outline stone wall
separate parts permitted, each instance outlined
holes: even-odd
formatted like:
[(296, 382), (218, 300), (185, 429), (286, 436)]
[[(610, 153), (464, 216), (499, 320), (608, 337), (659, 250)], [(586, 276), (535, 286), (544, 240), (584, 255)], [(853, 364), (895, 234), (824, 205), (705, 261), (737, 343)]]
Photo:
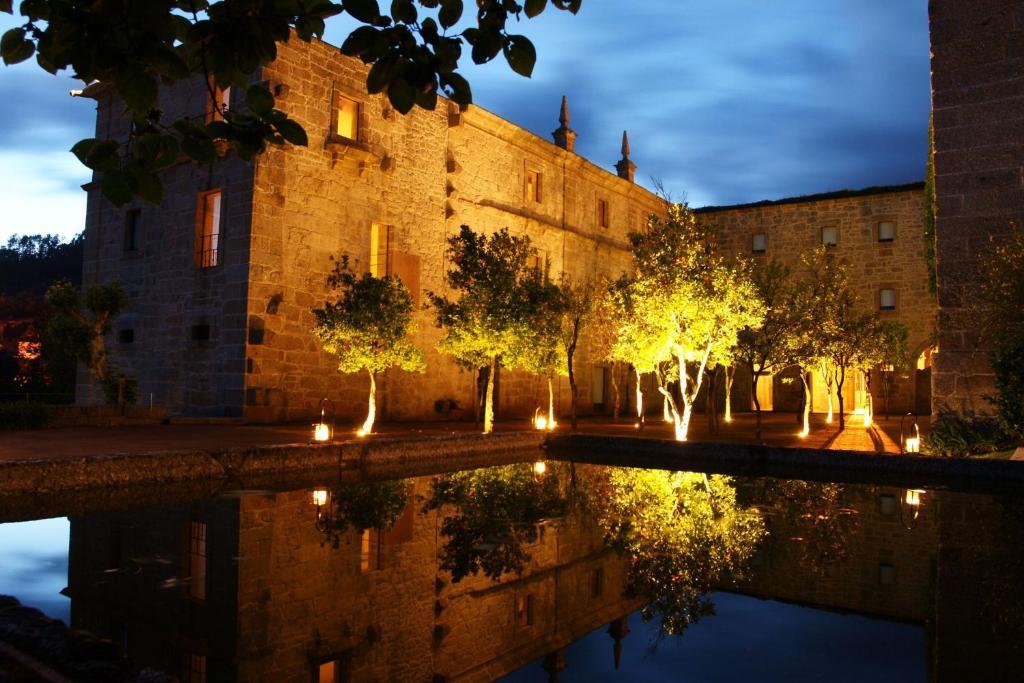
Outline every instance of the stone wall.
[[(833, 253), (847, 264), (853, 285), (865, 309), (879, 310), (879, 291), (884, 288), (896, 290), (896, 307), (895, 311), (878, 311), (882, 319), (900, 321), (909, 328), (908, 344), (913, 361), (930, 346), (935, 323), (936, 304), (929, 290), (923, 231), (924, 204), (922, 184), (796, 198), (731, 207), (710, 207), (698, 210), (700, 217), (717, 225), (723, 251), (751, 259), (755, 266), (773, 259), (788, 266), (798, 275), (801, 270), (800, 255), (821, 245), (823, 228), (836, 228), (838, 240)], [(905, 372), (895, 374), (890, 404), (892, 412), (918, 411), (927, 413), (928, 400), (915, 392), (916, 363)], [(795, 400), (799, 393), (776, 381), (776, 409), (796, 409)], [(816, 375), (813, 379), (812, 410), (823, 413), (827, 408), (823, 384)], [(878, 242), (877, 226), (882, 221), (895, 223), (895, 235), (892, 242)], [(733, 395), (749, 400), (748, 377), (737, 377)], [(766, 252), (761, 254), (751, 253), (754, 234), (766, 235)], [(876, 399), (876, 412), (881, 414), (881, 382), (877, 372), (871, 388)], [(855, 405), (854, 379), (849, 379), (844, 391), (848, 409)]]
[(939, 301), (939, 330), (933, 387), (936, 408), (964, 412), (988, 412), (991, 408), (985, 396), (993, 393), (993, 378), (984, 341), (978, 338), (977, 314), (973, 311), (986, 255), (994, 239), (1009, 233), (1012, 223), (1024, 230), (1024, 5), (1018, 0), (977, 0), (968, 4), (951, 0), (935, 0), (929, 4), (932, 63), (932, 104), (934, 117), (937, 278)]
[[(312, 334), (312, 308), (325, 302), (325, 280), (335, 258), (346, 253), (357, 269), (369, 269), (372, 224), (391, 225), (391, 265), (422, 305), (425, 290), (448, 293), (444, 280), (446, 240), (466, 224), (486, 234), (507, 227), (515, 234), (529, 235), (554, 276), (564, 271), (577, 280), (598, 275), (616, 276), (629, 266), (626, 234), (664, 206), (653, 194), (476, 106), (464, 111), (442, 99), (434, 112), (417, 109), (405, 117), (391, 110), (385, 98), (365, 94), (365, 68), (326, 43), (292, 41), (279, 47), (277, 60), (264, 71), (266, 80), (289, 88), (279, 104), (307, 129), (311, 142), (307, 148), (271, 149), (256, 162), (250, 271), (249, 328), (264, 330), (258, 344), (252, 334), (247, 348), (246, 415), (259, 419), (307, 417), (325, 395), (333, 399), (344, 416), (364, 413), (368, 378), (364, 375), (339, 375), (334, 357), (321, 351)], [(383, 412), (391, 419), (428, 419), (435, 416), (434, 401), (453, 398), (464, 408), (472, 408), (474, 377), (434, 350), (439, 336), (430, 311), (418, 311), (416, 340), (426, 353), (427, 374), (418, 375), (392, 370), (381, 382)], [(500, 375), (498, 414), (525, 416), (546, 401), (546, 384), (538, 377), (503, 370)], [(329, 141), (334, 92), (359, 102), (360, 137), (354, 144)], [(577, 359), (583, 412), (590, 412), (592, 364), (584, 347)], [(526, 199), (526, 169), (541, 173), (540, 202)], [(597, 199), (609, 202), (609, 228), (597, 226)], [(560, 410), (568, 410), (568, 386), (563, 379), (557, 390)]]

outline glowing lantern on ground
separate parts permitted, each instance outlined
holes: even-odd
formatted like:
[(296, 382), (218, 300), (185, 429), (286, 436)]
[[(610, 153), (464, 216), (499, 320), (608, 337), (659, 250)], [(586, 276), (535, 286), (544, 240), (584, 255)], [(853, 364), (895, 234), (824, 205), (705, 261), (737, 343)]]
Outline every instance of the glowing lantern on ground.
[(315, 506), (319, 508), (324, 506), (327, 502), (328, 497), (328, 493), (326, 489), (315, 489), (312, 493), (312, 499)]
[[(901, 453), (920, 453), (921, 441), (919, 428), (916, 417), (913, 413), (907, 413), (901, 418), (900, 429), (900, 441)], [(905, 431), (904, 427), (907, 416), (911, 418), (910, 428)]]
[(546, 415), (542, 413), (540, 408), (536, 408), (535, 411), (532, 422), (535, 429), (541, 431), (553, 431), (558, 424), (552, 419), (550, 420)]
[(546, 463), (543, 461), (536, 461), (533, 465), (533, 471), (535, 475), (540, 476), (546, 474)]
[(900, 508), (901, 519), (906, 529), (910, 530), (916, 527), (921, 514), (922, 499), (925, 493), (924, 489), (907, 489), (901, 502), (901, 510)]
[(313, 425), (313, 440), (316, 442), (325, 442), (330, 441), (333, 437), (334, 407), (332, 402), (329, 399), (325, 398), (320, 401), (320, 409), (321, 413), (319, 422)]

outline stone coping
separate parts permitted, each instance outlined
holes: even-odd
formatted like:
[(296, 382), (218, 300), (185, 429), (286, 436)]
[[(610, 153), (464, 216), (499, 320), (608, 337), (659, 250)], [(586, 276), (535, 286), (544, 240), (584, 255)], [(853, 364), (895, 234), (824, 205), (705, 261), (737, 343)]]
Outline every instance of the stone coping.
[(694, 471), (756, 477), (771, 477), (829, 482), (879, 484), (913, 488), (937, 488), (964, 492), (1024, 494), (1024, 463), (1004, 460), (958, 459), (839, 450), (826, 450), (745, 444), (679, 442), (664, 440), (578, 434), (552, 435), (546, 442), (547, 453), (554, 458), (597, 464)]

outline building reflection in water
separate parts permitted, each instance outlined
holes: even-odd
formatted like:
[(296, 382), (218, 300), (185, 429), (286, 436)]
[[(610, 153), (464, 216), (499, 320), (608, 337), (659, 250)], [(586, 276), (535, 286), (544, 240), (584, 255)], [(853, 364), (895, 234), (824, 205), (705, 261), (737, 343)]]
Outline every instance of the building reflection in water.
[[(930, 638), (929, 666), (933, 680), (958, 680), (972, 653), (989, 647), (992, 677), (1020, 661), (1020, 591), (993, 576), (1024, 576), (1019, 557), (997, 539), (1012, 540), (1018, 550), (1022, 526), (1002, 499), (947, 493), (921, 492), (914, 525), (906, 526), (903, 489), (767, 480), (733, 481), (717, 476), (550, 463), (542, 473), (528, 463), (432, 477), (326, 486), (283, 493), (239, 496), (152, 510), (95, 514), (72, 519), (68, 592), (72, 600), (72, 625), (119, 640), (133, 664), (173, 672), (183, 681), (421, 681), (494, 680), (539, 659), (553, 681), (565, 665), (564, 648), (599, 627), (608, 632), (608, 661), (618, 663), (624, 647), (648, 648), (652, 643), (630, 641), (627, 615), (637, 610), (660, 624), (662, 634), (677, 634), (712, 611), (707, 594), (721, 588), (805, 605), (923, 624)], [(984, 612), (970, 608), (978, 587), (994, 596)], [(985, 573), (991, 564), (1004, 565), (1017, 574)]]

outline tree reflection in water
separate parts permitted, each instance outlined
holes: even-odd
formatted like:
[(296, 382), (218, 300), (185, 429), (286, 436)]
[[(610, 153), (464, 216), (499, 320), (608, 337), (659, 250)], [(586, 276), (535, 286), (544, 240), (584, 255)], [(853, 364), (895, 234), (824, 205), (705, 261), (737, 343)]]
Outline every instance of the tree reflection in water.
[(756, 509), (739, 507), (731, 478), (719, 475), (620, 468), (608, 468), (601, 473), (606, 477), (604, 494), (594, 496), (598, 522), (604, 529), (607, 543), (625, 557), (629, 564), (626, 596), (640, 599), (645, 604), (641, 611), (645, 622), (660, 617), (660, 636), (682, 634), (689, 625), (713, 613), (713, 604), (706, 594), (728, 582), (742, 577), (746, 564), (764, 536), (764, 524)]
[(391, 480), (374, 482), (345, 484), (332, 488), (328, 503), (330, 507), (322, 520), (323, 530), (327, 540), (335, 548), (339, 547), (342, 537), (349, 529), (359, 532), (368, 529), (388, 530), (393, 527), (403, 512), (408, 502), (410, 484), (409, 480)]
[(655, 470), (578, 466), (568, 463), (549, 463), (545, 475), (537, 476), (528, 463), (452, 474), (435, 479), (424, 511), (441, 509), (441, 567), (451, 573), (453, 583), (480, 572), (497, 581), (504, 573), (521, 573), (531, 558), (525, 547), (537, 540), (540, 522), (570, 516), (579, 524), (598, 524), (606, 543), (627, 562), (627, 584), (624, 596), (640, 601), (644, 620), (661, 619), (660, 635), (678, 635), (699, 618), (714, 613), (707, 593), (743, 576), (745, 566), (766, 532), (757, 508), (739, 506), (731, 477)]
[(432, 482), (431, 493), (424, 507), (424, 512), (443, 508), (440, 533), (444, 540), (441, 552), (441, 568), (451, 573), (452, 582), (457, 583), (467, 576), (482, 573), (496, 581), (505, 573), (520, 574), (531, 557), (524, 547), (538, 541), (540, 524), (545, 521), (564, 517), (569, 508), (569, 500), (563, 491), (561, 467), (547, 469), (544, 474), (537, 474), (529, 462), (511, 465), (442, 475)]

